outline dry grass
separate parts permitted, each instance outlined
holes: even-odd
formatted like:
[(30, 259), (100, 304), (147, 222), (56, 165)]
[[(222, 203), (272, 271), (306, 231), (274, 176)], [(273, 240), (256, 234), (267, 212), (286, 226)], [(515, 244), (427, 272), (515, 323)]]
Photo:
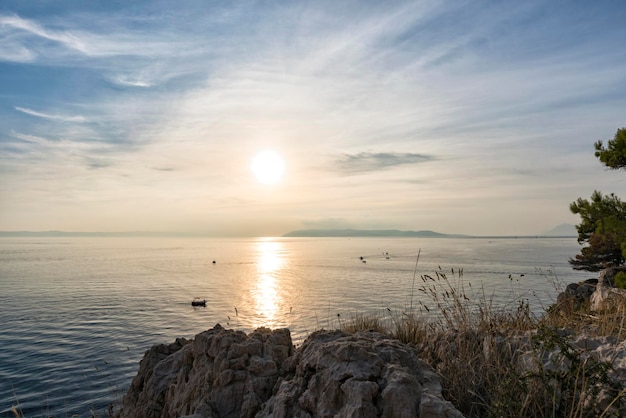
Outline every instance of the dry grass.
[(387, 327), (383, 325), (381, 318), (375, 315), (367, 315), (356, 313), (347, 323), (341, 323), (340, 328), (346, 332), (350, 333), (354, 333), (363, 330), (373, 330), (378, 332), (385, 333), (389, 330)]
[(441, 374), (444, 395), (467, 417), (552, 417), (621, 416), (626, 413), (625, 393), (610, 376), (610, 366), (574, 348), (570, 343), (570, 336), (584, 333), (589, 336), (614, 336), (621, 339), (625, 337), (626, 300), (616, 301), (604, 311), (592, 313), (587, 306), (575, 312), (563, 307), (548, 309), (544, 315), (537, 317), (531, 312), (528, 301), (519, 300), (507, 309), (495, 308), (492, 298), (486, 296), (483, 289), (473, 289), (463, 281), (463, 270), (452, 271), (448, 274), (440, 270), (431, 275), (422, 275), (417, 282), (417, 292), (422, 296), (413, 309), (413, 300), (405, 312), (395, 313), (390, 310), (384, 315), (375, 316), (355, 315), (352, 320), (341, 324), (341, 328), (349, 332), (371, 329), (384, 333), (415, 347), (422, 358)]
[(559, 328), (566, 328), (571, 330), (577, 334), (585, 334), (593, 337), (604, 336), (611, 336), (621, 340), (626, 338), (626, 299), (615, 297), (608, 300), (601, 311), (592, 311), (589, 303), (582, 304), (578, 309), (574, 309), (573, 305), (554, 305), (548, 309), (540, 321), (541, 325)]
[(11, 411), (16, 418), (22, 418), (24, 417), (19, 408), (19, 405), (14, 405), (11, 407)]

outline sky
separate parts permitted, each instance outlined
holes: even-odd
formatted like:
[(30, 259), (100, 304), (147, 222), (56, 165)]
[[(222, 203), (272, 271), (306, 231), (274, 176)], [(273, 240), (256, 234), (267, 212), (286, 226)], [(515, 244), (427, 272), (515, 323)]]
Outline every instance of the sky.
[[(564, 223), (578, 224), (579, 218), (569, 212), (570, 203), (597, 190), (626, 198), (626, 172), (608, 170), (594, 156), (594, 141), (611, 139), (626, 122), (626, 2), (616, 1), (444, 1), (161, 1), (3, 0), (0, 6), (0, 231), (162, 231), (205, 235), (276, 236), (295, 229), (338, 228), (422, 230), (473, 235), (535, 235)], [(282, 178), (275, 184), (260, 183), (250, 169), (255, 155), (271, 149), (285, 161)]]

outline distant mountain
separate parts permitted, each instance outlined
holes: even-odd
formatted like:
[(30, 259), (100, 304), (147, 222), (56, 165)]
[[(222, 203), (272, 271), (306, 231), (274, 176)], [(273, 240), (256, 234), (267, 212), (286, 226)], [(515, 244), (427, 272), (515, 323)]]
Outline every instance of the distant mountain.
[(552, 236), (573, 237), (577, 237), (578, 233), (575, 226), (571, 224), (563, 223), (542, 234), (542, 235), (547, 236)]
[(440, 233), (428, 230), (414, 231), (406, 231), (390, 229), (391, 230), (371, 230), (349, 229), (309, 229), (305, 230), (295, 230), (283, 235), (283, 237), (427, 237), (432, 238), (457, 237), (467, 237), (464, 235), (453, 235)]
[(139, 231), (117, 232), (82, 232), (60, 231), (0, 231), (0, 237), (149, 237), (172, 236), (178, 236), (181, 234), (162, 232), (143, 232)]

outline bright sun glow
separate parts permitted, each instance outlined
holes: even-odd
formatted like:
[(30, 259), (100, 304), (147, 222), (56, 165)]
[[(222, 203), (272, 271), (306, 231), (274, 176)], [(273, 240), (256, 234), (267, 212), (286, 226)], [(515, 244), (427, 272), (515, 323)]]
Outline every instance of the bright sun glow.
[(258, 181), (264, 184), (276, 184), (282, 177), (284, 169), (284, 161), (279, 155), (272, 151), (263, 151), (254, 157), (251, 168)]

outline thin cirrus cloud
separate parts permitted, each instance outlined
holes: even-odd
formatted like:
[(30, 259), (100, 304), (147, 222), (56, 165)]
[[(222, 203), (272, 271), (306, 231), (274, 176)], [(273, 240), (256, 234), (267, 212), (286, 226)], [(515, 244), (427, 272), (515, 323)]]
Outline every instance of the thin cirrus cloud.
[(15, 106), (15, 110), (26, 114), (32, 116), (45, 119), (58, 121), (63, 122), (87, 122), (87, 120), (84, 116), (78, 115), (70, 115), (50, 114), (33, 110), (31, 109)]
[(136, 87), (145, 88), (152, 87), (155, 83), (139, 75), (135, 75), (115, 74), (117, 75), (105, 76), (104, 78), (114, 84), (122, 86)]
[[(486, 228), (492, 233), (534, 233), (540, 228), (528, 208), (541, 208), (546, 223), (561, 223), (573, 198), (588, 195), (598, 183), (619, 193), (625, 186), (604, 177), (593, 159), (592, 142), (611, 137), (624, 123), (626, 57), (621, 53), (626, 9), (609, 4), (574, 3), (565, 8), (557, 2), (351, 1), (290, 2), (274, 8), (264, 2), (244, 1), (235, 3), (190, 1), (173, 10), (167, 1), (136, 1), (131, 9), (106, 2), (73, 4), (62, 0), (45, 5), (8, 0), (0, 13), (0, 148), (20, 156), (0, 155), (0, 169), (12, 175), (0, 187), (3, 220), (28, 230), (26, 211), (12, 207), (14, 190), (19, 189), (33, 213), (45, 206), (32, 191), (44, 172), (50, 196), (64, 196), (84, 213), (83, 226), (98, 221), (97, 195), (133, 210), (146, 206), (136, 197), (164, 203), (151, 206), (165, 226), (171, 214), (191, 206), (205, 214), (219, 209), (212, 202), (230, 202), (225, 218), (210, 217), (227, 226), (229, 217), (254, 218), (251, 208), (260, 202), (278, 218), (293, 220), (295, 228), (335, 219), (358, 228), (362, 220), (401, 229), (445, 227), (456, 214), (436, 205), (445, 200), (449, 207), (481, 207), (459, 233), (473, 233)], [(285, 156), (289, 168), (283, 186), (270, 194), (256, 190), (247, 167), (255, 151), (272, 147)], [(82, 177), (92, 194), (89, 203), (71, 186)], [(389, 219), (377, 219), (370, 208), (384, 203)], [(362, 176), (368, 177), (366, 194), (360, 192)], [(509, 202), (507, 207), (491, 204), (499, 198)], [(185, 206), (173, 196), (188, 196)], [(532, 205), (514, 205), (519, 199)], [(518, 214), (520, 222), (507, 222)]]
[[(199, 52), (192, 41), (178, 32), (171, 37), (156, 36), (152, 33), (137, 29), (133, 24), (133, 20), (123, 16), (105, 16), (79, 15), (59, 22), (56, 18), (44, 19), (40, 22), (14, 14), (0, 14), (0, 61), (23, 63), (35, 62), (40, 64), (61, 67), (92, 69), (103, 72), (102, 78), (118, 85), (136, 87), (150, 87), (158, 83), (160, 74), (166, 79), (173, 77), (169, 73), (177, 74), (186, 73), (181, 68)], [(145, 71), (154, 72), (154, 61), (161, 61), (157, 72), (153, 74), (152, 78), (144, 76)], [(83, 21), (91, 22), (89, 26), (84, 26)]]
[(13, 136), (18, 139), (26, 143), (31, 144), (48, 145), (52, 142), (50, 140), (39, 136), (27, 134), (25, 134), (17, 132), (12, 132)]
[(352, 174), (390, 169), (397, 166), (421, 163), (435, 160), (434, 156), (426, 154), (408, 153), (380, 152), (376, 153), (368, 152), (362, 152), (354, 154), (343, 154), (341, 158), (336, 161), (336, 165), (339, 170), (345, 173)]
[(24, 19), (16, 15), (5, 15), (0, 17), (0, 24), (3, 29), (0, 33), (7, 40), (11, 41), (16, 37), (19, 39), (29, 35), (41, 38), (45, 40), (56, 42), (66, 47), (83, 53), (87, 52), (87, 48), (84, 42), (77, 37), (66, 31), (59, 31), (46, 29), (32, 20)]

